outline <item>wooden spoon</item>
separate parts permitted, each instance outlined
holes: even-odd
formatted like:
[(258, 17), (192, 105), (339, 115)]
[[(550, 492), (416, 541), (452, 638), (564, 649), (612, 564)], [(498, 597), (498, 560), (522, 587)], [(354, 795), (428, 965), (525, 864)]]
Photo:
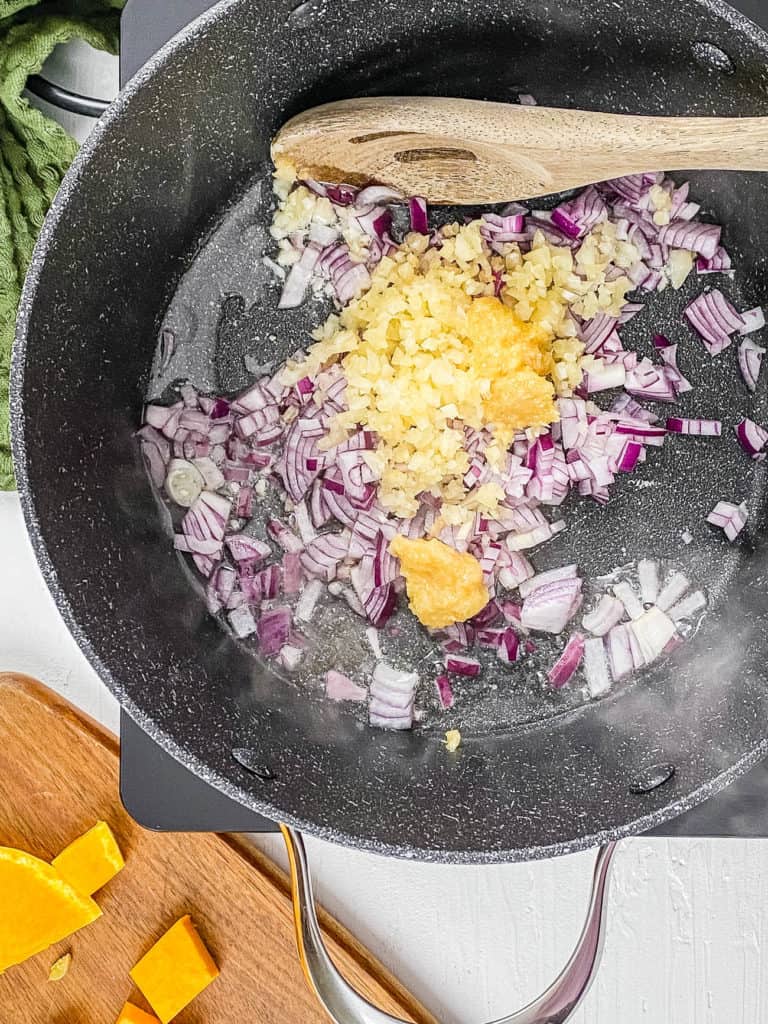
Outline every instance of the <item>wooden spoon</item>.
[(768, 118), (687, 118), (629, 116), (458, 99), (418, 97), (374, 97), (342, 101), (313, 108), (287, 121), (271, 144), (275, 165), (292, 164), (298, 177), (351, 185), (381, 183), (438, 204), (481, 204), (533, 198), (624, 175), (659, 170), (727, 169), (749, 171), (768, 170)]

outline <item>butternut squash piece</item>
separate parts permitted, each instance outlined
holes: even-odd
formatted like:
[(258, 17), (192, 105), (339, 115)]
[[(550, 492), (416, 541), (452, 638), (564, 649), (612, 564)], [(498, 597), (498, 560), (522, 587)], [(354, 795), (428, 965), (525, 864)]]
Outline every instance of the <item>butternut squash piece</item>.
[(162, 936), (129, 973), (132, 979), (144, 995), (163, 1024), (167, 1024), (218, 976), (219, 970), (199, 936), (189, 914), (179, 920)]
[(128, 1002), (126, 1002), (122, 1009), (118, 1018), (115, 1024), (159, 1024), (158, 1018)]
[(95, 902), (75, 889), (49, 864), (25, 852), (0, 846), (0, 972), (29, 958), (91, 923), (101, 915), (101, 911)]
[(67, 846), (52, 862), (53, 866), (70, 885), (79, 892), (89, 896), (100, 889), (116, 875), (124, 866), (123, 857), (108, 823), (99, 820), (94, 826)]

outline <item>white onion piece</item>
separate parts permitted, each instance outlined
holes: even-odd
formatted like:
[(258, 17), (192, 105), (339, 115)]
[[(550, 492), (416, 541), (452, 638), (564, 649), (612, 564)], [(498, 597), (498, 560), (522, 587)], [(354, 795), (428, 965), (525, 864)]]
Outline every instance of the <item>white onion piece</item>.
[(693, 617), (706, 608), (707, 602), (706, 595), (701, 591), (695, 591), (675, 604), (670, 608), (668, 613), (670, 617), (676, 623), (682, 620), (689, 619)]
[(553, 582), (577, 577), (577, 565), (573, 564), (556, 569), (543, 572), (536, 575), (520, 583), (518, 588), (521, 597), (524, 598), (541, 587)]
[(658, 564), (654, 561), (650, 559), (643, 559), (638, 562), (637, 571), (641, 592), (641, 596), (643, 603), (647, 605), (655, 603), (658, 595), (659, 582), (658, 573)]
[(198, 468), (192, 463), (182, 459), (173, 459), (169, 464), (164, 486), (169, 498), (179, 506), (187, 508), (191, 507), (200, 495), (205, 487), (204, 477)]
[(347, 701), (362, 702), (366, 700), (367, 694), (365, 689), (343, 674), (332, 669), (325, 676), (325, 692), (328, 699), (336, 701)]
[(610, 670), (613, 681), (617, 682), (631, 674), (635, 667), (629, 639), (629, 626), (625, 624), (620, 624), (613, 627), (607, 635), (605, 642), (610, 666)]
[(228, 620), (232, 629), (238, 638), (243, 639), (255, 633), (257, 629), (257, 624), (250, 608), (247, 604), (243, 604), (233, 610), (228, 615)]
[(638, 619), (629, 624), (629, 628), (634, 632), (637, 641), (645, 664), (649, 664), (662, 654), (668, 643), (676, 634), (675, 622), (659, 608), (655, 606), (648, 610)]
[(203, 479), (205, 489), (211, 491), (216, 491), (224, 485), (225, 481), (224, 475), (214, 461), (208, 457), (203, 457), (192, 460), (195, 467), (200, 473)]
[(406, 673), (395, 669), (383, 662), (379, 662), (374, 670), (370, 692), (369, 717), (372, 725), (392, 730), (406, 730), (412, 727), (414, 714), (414, 697), (415, 689), (418, 684), (418, 677), (416, 673)]
[(706, 518), (708, 522), (723, 529), (729, 541), (734, 542), (746, 526), (748, 515), (746, 501), (737, 506), (731, 502), (720, 501)]
[(368, 627), (365, 632), (367, 640), (376, 660), (383, 660), (383, 654), (379, 638), (379, 631), (373, 627)]
[(626, 613), (625, 608), (621, 601), (609, 594), (605, 594), (601, 598), (596, 608), (582, 619), (582, 626), (595, 636), (603, 637), (614, 626), (618, 624), (624, 617)]
[(666, 579), (664, 585), (655, 602), (656, 606), (663, 611), (666, 611), (679, 601), (688, 589), (690, 585), (690, 581), (680, 572), (674, 571)]
[(615, 596), (620, 600), (631, 619), (638, 619), (644, 612), (644, 606), (632, 587), (626, 582), (621, 582), (616, 584), (613, 588)]
[(304, 653), (302, 649), (292, 644), (285, 644), (280, 650), (277, 656), (278, 663), (288, 671), (295, 671), (300, 665)]
[(294, 612), (294, 617), (297, 622), (302, 622), (307, 623), (311, 621), (318, 601), (322, 594), (323, 590), (323, 582), (317, 578), (306, 583), (296, 605)]
[(612, 683), (607, 661), (603, 640), (599, 638), (586, 640), (584, 647), (584, 670), (591, 699), (596, 699), (609, 691)]
[(739, 329), (738, 333), (741, 335), (748, 335), (763, 329), (766, 325), (766, 321), (765, 314), (760, 306), (740, 314), (745, 322), (744, 326)]

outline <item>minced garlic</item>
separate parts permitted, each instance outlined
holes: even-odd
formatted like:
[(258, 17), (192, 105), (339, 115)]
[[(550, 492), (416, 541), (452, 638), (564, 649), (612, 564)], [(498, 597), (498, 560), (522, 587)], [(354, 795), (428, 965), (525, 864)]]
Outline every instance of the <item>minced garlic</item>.
[[(498, 449), (488, 461), (503, 467), (504, 453), (517, 430), (539, 431), (557, 420), (555, 395), (569, 395), (581, 380), (582, 347), (571, 310), (587, 318), (601, 312), (618, 316), (631, 285), (627, 278), (605, 279), (608, 266), (629, 267), (639, 259), (636, 247), (617, 240), (614, 226), (604, 223), (585, 239), (577, 256), (568, 248), (549, 244), (540, 233), (525, 255), (514, 243), (504, 246), (501, 254), (492, 253), (482, 239), (480, 220), (461, 226), (454, 224), (442, 229), (442, 244), (426, 248), (423, 236), (410, 234), (398, 251), (381, 260), (373, 274), (371, 288), (312, 334), (316, 341), (304, 360), (287, 368), (283, 379), (293, 382), (339, 360), (346, 376), (348, 411), (339, 415), (325, 445), (332, 446), (361, 425), (378, 433), (379, 445), (367, 458), (380, 478), (379, 499), (386, 508), (404, 519), (417, 513), (420, 493), (428, 490), (442, 499), (444, 522), (460, 525), (473, 519), (477, 511), (493, 516), (504, 493), (495, 482), (468, 492), (462, 480), (470, 465), (463, 426), (493, 431)], [(305, 195), (298, 203), (298, 215), (304, 216)], [(497, 276), (503, 282), (498, 300), (495, 296)]]

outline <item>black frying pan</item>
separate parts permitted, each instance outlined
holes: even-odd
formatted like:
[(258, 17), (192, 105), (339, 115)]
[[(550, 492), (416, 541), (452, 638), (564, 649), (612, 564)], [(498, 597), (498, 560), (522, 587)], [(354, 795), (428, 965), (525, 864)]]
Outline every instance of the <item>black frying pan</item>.
[[(543, 569), (577, 556), (588, 574), (644, 554), (672, 560), (709, 587), (713, 608), (696, 640), (654, 672), (596, 704), (577, 709), (524, 679), (499, 697), (481, 692), (450, 721), (465, 734), (460, 753), (449, 758), (440, 741), (445, 724), (432, 719), (412, 735), (381, 734), (277, 679), (216, 626), (169, 544), (167, 522), (153, 497), (134, 438), (162, 319), (174, 315), (189, 372), (202, 387), (227, 390), (247, 384), (241, 355), (262, 348), (285, 354), (305, 335), (306, 311), (276, 314), (276, 293), (254, 269), (268, 216), (268, 140), (285, 119), (310, 105), (365, 93), (441, 94), (500, 100), (528, 91), (545, 104), (642, 113), (757, 115), (768, 114), (768, 36), (717, 0), (559, 2), (343, 0), (309, 2), (228, 0), (143, 69), (97, 128), (62, 188), (37, 249), (23, 300), (13, 371), (12, 400), (17, 474), (33, 543), (53, 595), (86, 655), (138, 724), (191, 769), (249, 807), (325, 838), (384, 853), (456, 862), (523, 859), (565, 852), (645, 829), (702, 801), (768, 753), (765, 641), (768, 630), (765, 531), (765, 475), (727, 442), (666, 447), (647, 472), (657, 487), (621, 489), (609, 507), (574, 510), (572, 528), (538, 565)], [(734, 296), (742, 308), (768, 304), (767, 176), (697, 173), (692, 192), (727, 228), (726, 239), (739, 267)], [(697, 390), (685, 409), (723, 418), (725, 436), (742, 415), (768, 420), (764, 390), (748, 401), (730, 352), (710, 367), (679, 320), (687, 293), (663, 302), (636, 327), (635, 343), (661, 325), (679, 334)], [(731, 548), (696, 526), (697, 541), (683, 552), (679, 537), (721, 498), (748, 499), (751, 515), (747, 537)], [(231, 754), (237, 747), (251, 750), (249, 772)]]

